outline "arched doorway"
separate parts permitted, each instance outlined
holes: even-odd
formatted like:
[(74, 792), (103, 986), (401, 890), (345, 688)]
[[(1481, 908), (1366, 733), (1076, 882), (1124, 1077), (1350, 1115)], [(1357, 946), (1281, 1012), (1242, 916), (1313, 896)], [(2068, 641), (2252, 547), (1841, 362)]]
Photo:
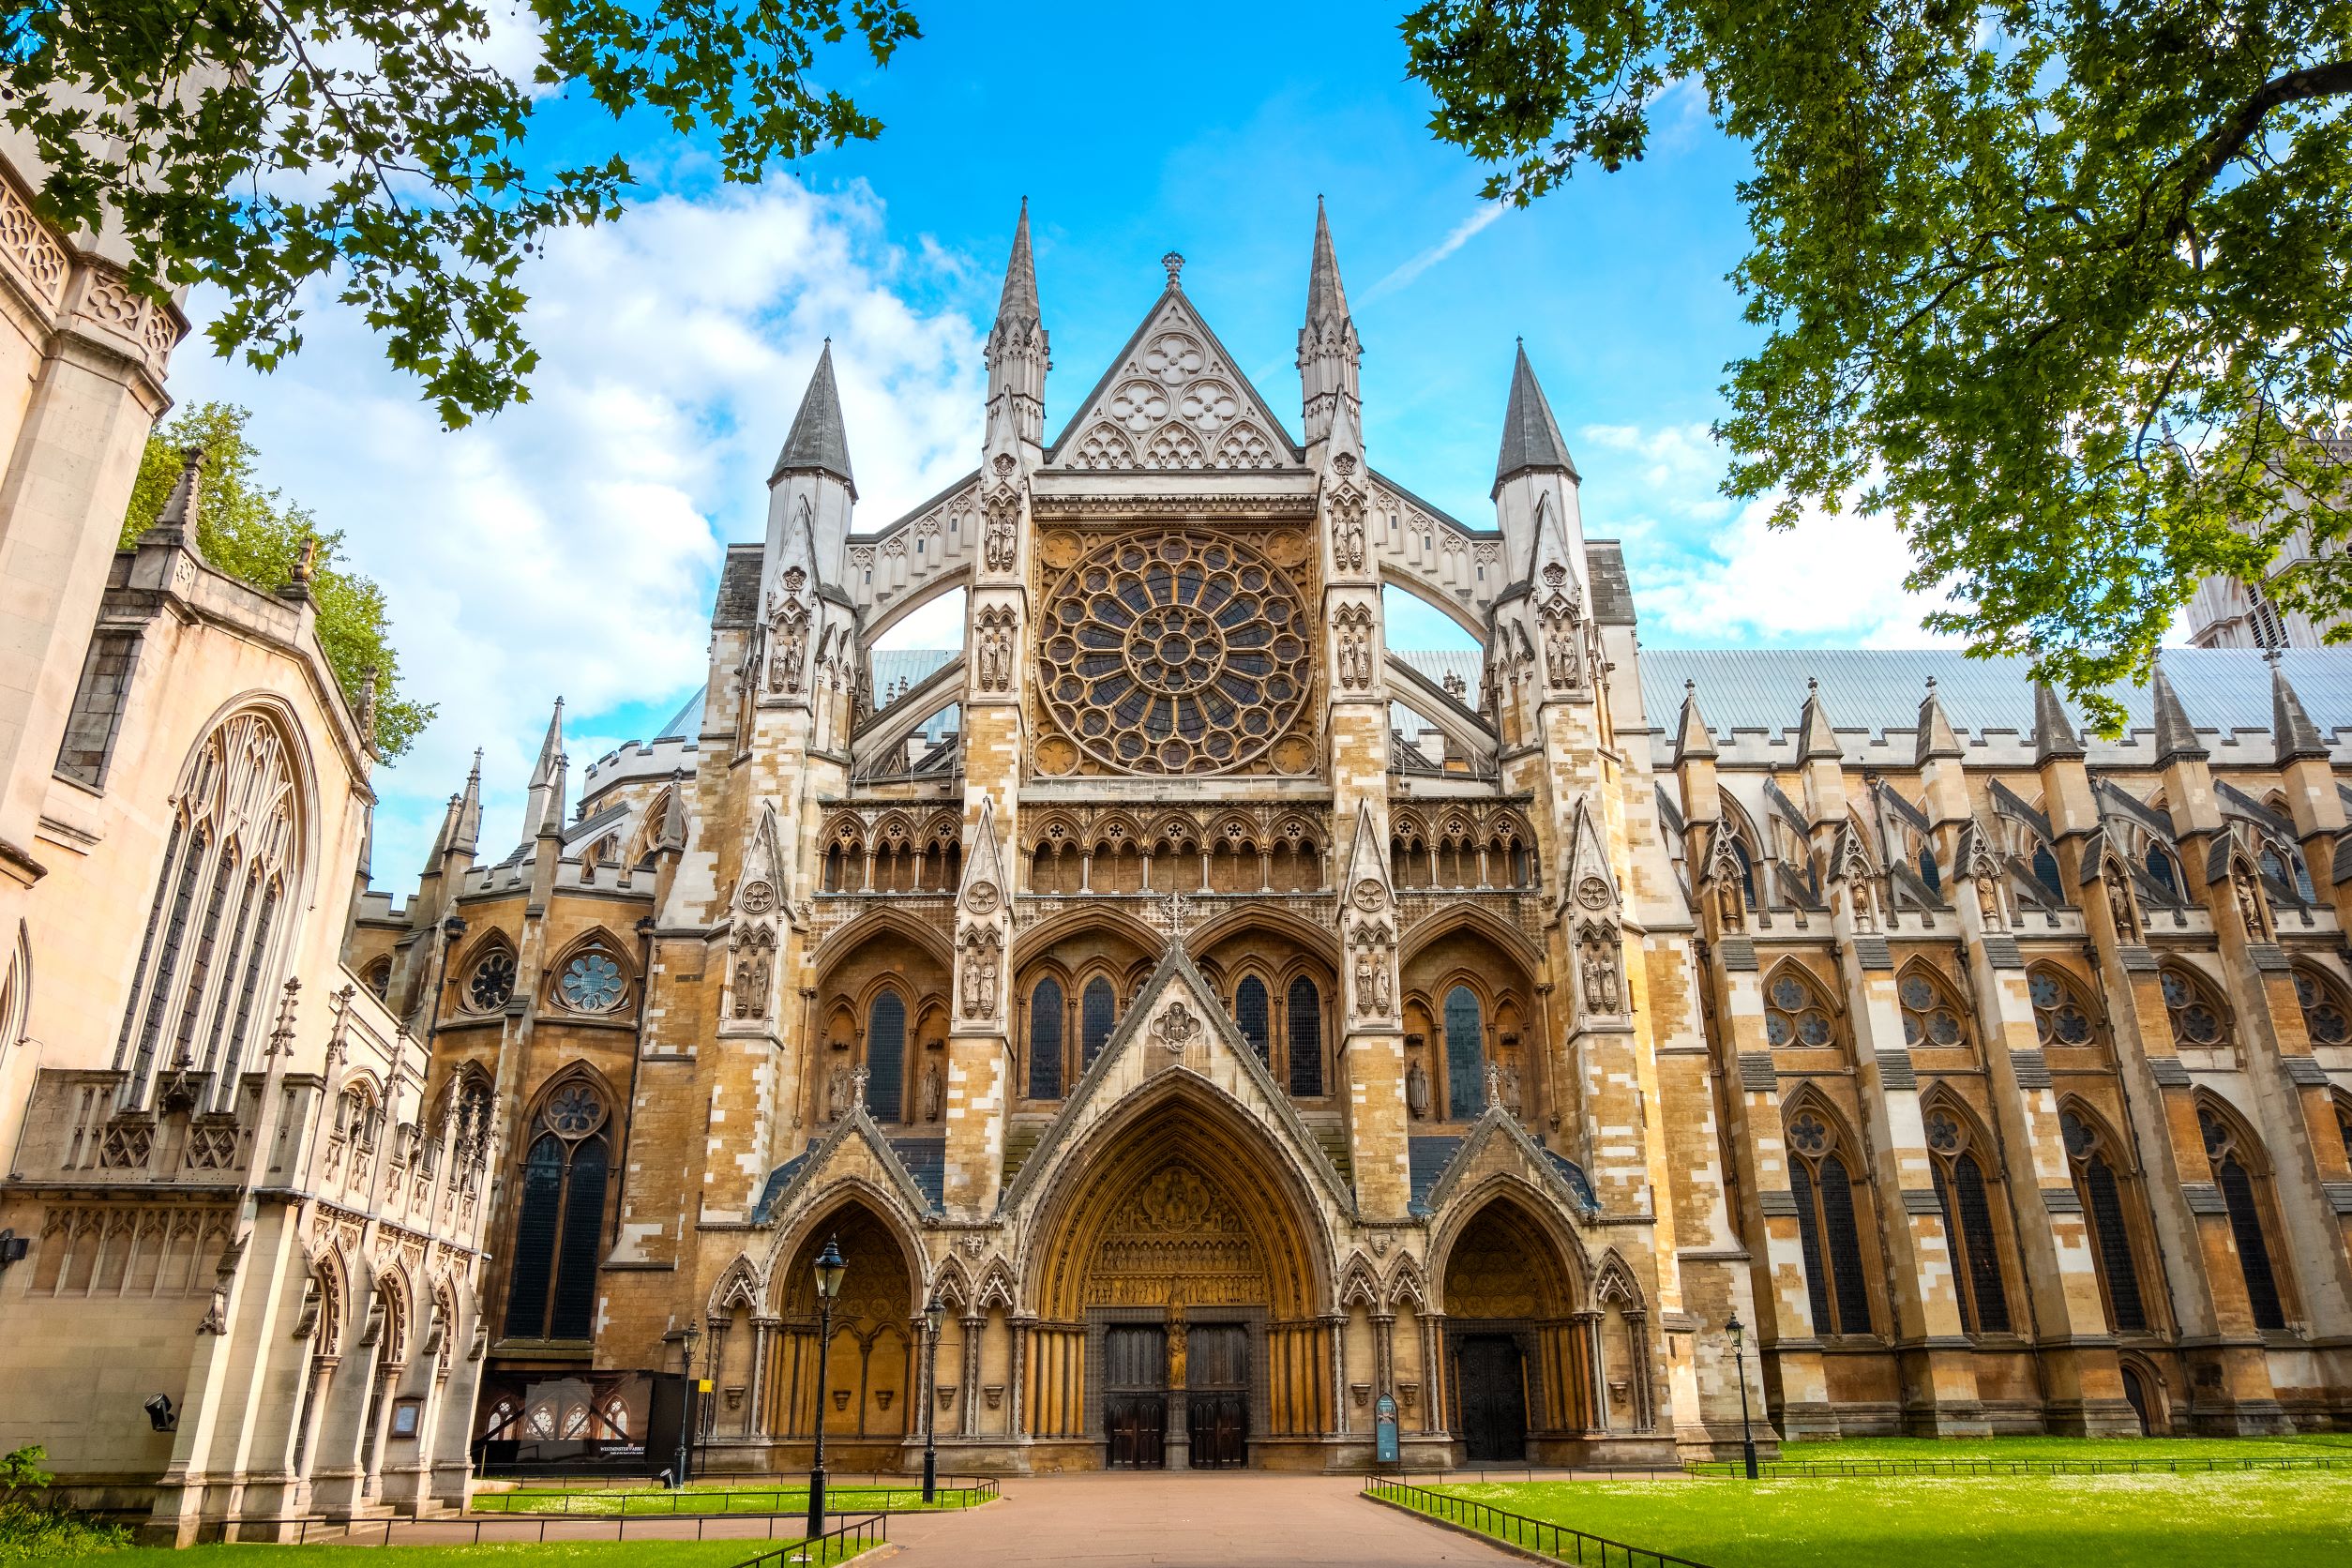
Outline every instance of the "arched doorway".
[(1331, 1325), (1319, 1312), (1325, 1273), (1318, 1235), (1296, 1180), (1259, 1131), (1229, 1108), (1182, 1089), (1158, 1095), (1080, 1150), (1040, 1214), (1033, 1290), (1040, 1319), (1031, 1331), (1026, 1427), (1033, 1438), (1065, 1440), (1087, 1452), (1072, 1460), (1134, 1468), (1230, 1468), (1247, 1463), (1282, 1440), (1315, 1438), (1329, 1430), (1334, 1408)]
[(1543, 1225), (1513, 1197), (1498, 1197), (1477, 1211), (1456, 1234), (1447, 1251), (1443, 1275), (1448, 1421), (1470, 1463), (1521, 1463), (1529, 1459), (1530, 1440), (1579, 1436), (1591, 1425), (1600, 1329), (1596, 1314), (1578, 1311), (1575, 1275)]
[[(883, 1470), (898, 1467), (902, 1441), (914, 1427), (917, 1378), (913, 1275), (905, 1251), (893, 1229), (863, 1202), (852, 1200), (807, 1229), (787, 1267), (774, 1281), (779, 1320), (767, 1353), (762, 1396), (765, 1429), (785, 1440), (812, 1443), (818, 1419), (824, 1421), (828, 1464), (841, 1469)], [(829, 1238), (836, 1241), (848, 1268), (831, 1316), (832, 1336), (819, 1383), (819, 1313), (812, 1263)]]

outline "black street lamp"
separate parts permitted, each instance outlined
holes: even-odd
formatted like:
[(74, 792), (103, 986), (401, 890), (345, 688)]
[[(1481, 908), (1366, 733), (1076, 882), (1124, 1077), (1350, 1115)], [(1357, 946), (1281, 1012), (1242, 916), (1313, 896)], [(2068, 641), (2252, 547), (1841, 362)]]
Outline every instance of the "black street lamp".
[(680, 1421), (672, 1474), (673, 1488), (681, 1489), (685, 1486), (692, 1425), (696, 1415), (695, 1385), (692, 1371), (692, 1355), (697, 1331), (689, 1325), (679, 1333), (682, 1371), (682, 1389)]
[(1742, 1418), (1742, 1447), (1746, 1480), (1755, 1481), (1758, 1476), (1756, 1446), (1753, 1440), (1748, 1395), (1744, 1379), (1743, 1347), (1744, 1329), (1734, 1312), (1726, 1326), (1731, 1337), (1735, 1354), (1735, 1370), (1741, 1388)]
[(927, 1330), (924, 1414), (925, 1448), (923, 1476), (923, 1500), (927, 1505), (936, 1500), (937, 1459), (935, 1439), (937, 1343), (946, 1312), (945, 1302), (935, 1293), (927, 1304), (924, 1314)]
[(830, 1238), (814, 1263), (815, 1281), (821, 1314), (814, 1458), (810, 1479), (806, 1534), (811, 1542), (824, 1534), (825, 1487), (823, 1410), (828, 1394), (826, 1389), (831, 1312), (848, 1268), (837, 1248), (837, 1238)]

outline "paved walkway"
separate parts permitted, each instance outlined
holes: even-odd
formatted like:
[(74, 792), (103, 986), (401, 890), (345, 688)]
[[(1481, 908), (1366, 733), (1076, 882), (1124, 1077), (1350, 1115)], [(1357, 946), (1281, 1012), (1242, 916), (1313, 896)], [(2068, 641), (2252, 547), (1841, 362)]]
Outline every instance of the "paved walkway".
[(1249, 1568), (1261, 1564), (1298, 1568), (1432, 1568), (1436, 1565), (1524, 1563), (1522, 1560), (1359, 1497), (1360, 1483), (1348, 1477), (1295, 1476), (1249, 1471), (1200, 1473), (1178, 1471), (1004, 1478), (1001, 1500), (966, 1513), (893, 1515), (891, 1568), (995, 1568), (999, 1565), (1053, 1564), (1058, 1568)]

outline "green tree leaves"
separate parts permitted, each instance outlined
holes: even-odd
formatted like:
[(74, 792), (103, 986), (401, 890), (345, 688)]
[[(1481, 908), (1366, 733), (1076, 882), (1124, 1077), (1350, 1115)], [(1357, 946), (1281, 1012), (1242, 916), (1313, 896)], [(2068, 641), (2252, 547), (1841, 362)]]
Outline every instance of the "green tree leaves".
[(1651, 107), (1677, 82), (1702, 87), (1721, 127), (1751, 148), (1756, 171), (1740, 188), (1755, 247), (1735, 273), (1763, 345), (1727, 367), (1729, 494), (1778, 494), (1783, 523), (1807, 500), (1834, 509), (1851, 501), (1902, 529), (1917, 564), (1909, 586), (1952, 596), (1929, 625), (1966, 636), (1977, 652), (2025, 653), (2109, 727), (2122, 716), (2095, 687), (2147, 669), (2158, 641), (2206, 574), (2258, 578), (2300, 529), (2312, 558), (2270, 585), (2273, 599), (2324, 620), (2352, 611), (2352, 496), (2342, 449), (2317, 439), (2352, 402), (2352, 5), (2344, 0), (2013, 0), (1995, 6), (1805, 0), (1767, 8), (1712, 0), (1430, 0), (1405, 21), (1414, 71), (1439, 97), (1432, 130), (1495, 166), (1488, 193), (1530, 202), (1589, 160), (1611, 170), (1642, 154)]
[(483, 62), (491, 36), (488, 0), (28, 0), (0, 14), (0, 120), (31, 138), (48, 172), (37, 204), (66, 227), (119, 232), (130, 244), (135, 279), (152, 291), (206, 281), (226, 292), (230, 304), (207, 329), (217, 351), (267, 371), (302, 346), (303, 287), (320, 281), (360, 312), (452, 429), (526, 398), (536, 357), (521, 332), (520, 264), (555, 230), (617, 219), (634, 174), (618, 154), (541, 172), (525, 156), (539, 96), (575, 88), (615, 118), (640, 106), (656, 110), (678, 134), (715, 130), (726, 179), (755, 183), (772, 161), (879, 133), (879, 123), (809, 80), (820, 50), (856, 36), (878, 66), (920, 32), (904, 0), (527, 0), (541, 53), (527, 82)]
[(403, 754), (435, 714), (435, 708), (402, 695), (383, 591), (372, 580), (350, 570), (341, 561), (343, 533), (320, 531), (310, 511), (263, 487), (255, 474), (256, 455), (246, 433), (249, 411), (227, 403), (210, 402), (185, 408), (149, 438), (124, 522), (121, 543), (128, 549), (158, 519), (183, 468), (182, 451), (192, 445), (205, 447), (197, 531), (197, 547), (211, 565), (266, 593), (290, 584), (307, 541), (318, 541), (309, 585), (320, 644), (355, 711), (372, 672), (376, 687), (375, 739), (379, 754), (391, 759)]

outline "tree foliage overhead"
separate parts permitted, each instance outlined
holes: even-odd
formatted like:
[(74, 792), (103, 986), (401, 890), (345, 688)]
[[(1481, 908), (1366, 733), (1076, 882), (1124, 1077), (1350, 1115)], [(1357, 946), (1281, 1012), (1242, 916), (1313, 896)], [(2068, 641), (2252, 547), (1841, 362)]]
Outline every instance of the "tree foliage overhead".
[(249, 411), (219, 401), (186, 407), (149, 438), (125, 519), (121, 543), (128, 549), (158, 520), (183, 469), (185, 448), (204, 447), (196, 545), (209, 564), (264, 592), (274, 593), (291, 582), (307, 544), (316, 541), (309, 585), (319, 642), (354, 712), (360, 710), (370, 678), (375, 686), (375, 743), (380, 755), (392, 759), (403, 754), (434, 716), (435, 708), (402, 694), (384, 596), (378, 584), (343, 564), (341, 531), (322, 532), (309, 510), (262, 486), (255, 473), (257, 457), (246, 432)]
[(1902, 528), (1915, 559), (1909, 586), (1952, 596), (1929, 625), (1966, 636), (1978, 653), (2025, 653), (2111, 729), (2122, 716), (2097, 686), (2147, 671), (2158, 641), (2204, 575), (2258, 579), (2299, 527), (2311, 530), (2314, 559), (2271, 585), (2276, 602), (2323, 618), (2352, 613), (2352, 498), (2343, 449), (2316, 440), (2352, 405), (2352, 0), (1787, 0), (1767, 7), (1716, 0), (1428, 0), (1404, 21), (1413, 73), (1436, 93), (1435, 134), (1494, 166), (1487, 194), (1528, 204), (1586, 162), (1612, 172), (1643, 156), (1652, 117), (1668, 93), (1700, 91), (1721, 128), (1750, 149), (1755, 169), (1740, 187), (1754, 246), (1735, 273), (1762, 345), (1727, 367), (1729, 495), (1778, 497), (1774, 520), (1851, 501)]
[(316, 279), (364, 314), (395, 366), (416, 376), (448, 427), (525, 399), (535, 356), (522, 335), (519, 267), (553, 230), (616, 219), (634, 175), (618, 152), (542, 170), (525, 157), (535, 113), (547, 95), (580, 96), (614, 117), (646, 108), (677, 133), (714, 132), (725, 179), (756, 183), (771, 162), (878, 134), (881, 126), (845, 96), (810, 80), (820, 50), (856, 35), (876, 65), (919, 31), (904, 0), (516, 0), (504, 46), (518, 49), (535, 31), (537, 61), (520, 78), (490, 62), (490, 0), (22, 0), (0, 13), (0, 118), (30, 136), (49, 173), (37, 199), (46, 216), (70, 226), (123, 233), (143, 286), (217, 285), (230, 303), (207, 329), (217, 351), (267, 371), (302, 345), (301, 291)]

